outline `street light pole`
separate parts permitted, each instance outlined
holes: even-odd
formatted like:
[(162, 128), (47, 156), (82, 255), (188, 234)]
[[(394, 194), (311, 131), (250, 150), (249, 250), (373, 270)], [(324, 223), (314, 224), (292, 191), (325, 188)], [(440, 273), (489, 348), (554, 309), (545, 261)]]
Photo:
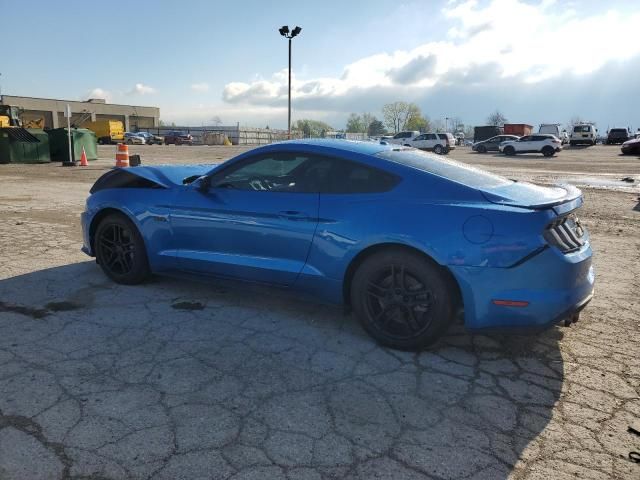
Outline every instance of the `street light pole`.
[(279, 28), (279, 33), (284, 37), (288, 39), (288, 138), (291, 139), (291, 75), (292, 67), (291, 69), (292, 61), (292, 39), (300, 33), (302, 29), (297, 25), (293, 30), (289, 31), (289, 27), (285, 25)]
[(292, 39), (293, 38), (289, 37), (288, 42), (288, 139), (291, 139), (291, 77), (292, 55)]

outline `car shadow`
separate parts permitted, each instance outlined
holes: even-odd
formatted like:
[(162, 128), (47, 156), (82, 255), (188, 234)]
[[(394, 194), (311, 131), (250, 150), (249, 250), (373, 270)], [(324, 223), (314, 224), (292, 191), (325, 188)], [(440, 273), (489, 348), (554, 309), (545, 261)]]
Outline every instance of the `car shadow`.
[(483, 472), (484, 478), (507, 479), (527, 448), (548, 425), (563, 385), (564, 367), (559, 347), (562, 331), (556, 328), (533, 337), (473, 336), (456, 324), (438, 344), (421, 353), (395, 351), (375, 345), (353, 318), (337, 308), (302, 301), (278, 290), (161, 278), (139, 286), (120, 286), (107, 280), (92, 261), (36, 271), (0, 281), (0, 392), (0, 428), (12, 427), (49, 446), (75, 470), (116, 478), (162, 474), (169, 476), (189, 454), (189, 474), (194, 477), (231, 463), (237, 472), (256, 464), (310, 468), (322, 475), (370, 478), (385, 470), (394, 478), (415, 477), (419, 474), (441, 478), (460, 478)]

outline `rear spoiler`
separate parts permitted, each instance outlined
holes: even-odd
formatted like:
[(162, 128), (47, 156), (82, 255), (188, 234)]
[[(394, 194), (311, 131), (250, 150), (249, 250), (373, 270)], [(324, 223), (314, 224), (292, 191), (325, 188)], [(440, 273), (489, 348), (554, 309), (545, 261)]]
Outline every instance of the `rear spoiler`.
[(551, 208), (559, 215), (570, 211), (580, 207), (583, 202), (582, 192), (574, 186), (569, 184), (556, 184), (552, 187), (560, 187), (566, 191), (565, 195), (554, 200), (540, 203), (534, 203), (528, 204), (517, 201), (511, 198), (505, 197), (485, 191), (481, 192), (486, 199), (493, 203), (508, 206), (530, 209), (539, 210)]

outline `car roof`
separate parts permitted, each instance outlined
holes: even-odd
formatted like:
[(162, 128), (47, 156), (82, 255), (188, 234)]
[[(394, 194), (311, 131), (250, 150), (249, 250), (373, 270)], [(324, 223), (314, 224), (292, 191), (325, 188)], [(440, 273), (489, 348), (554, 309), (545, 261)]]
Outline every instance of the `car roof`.
[(374, 155), (380, 152), (399, 148), (397, 145), (385, 145), (377, 142), (363, 141), (358, 141), (339, 139), (297, 139), (273, 143), (250, 151), (254, 153), (261, 151), (270, 151), (282, 149), (283, 146), (287, 150), (295, 150), (295, 146), (304, 149), (334, 149), (341, 150), (368, 155)]

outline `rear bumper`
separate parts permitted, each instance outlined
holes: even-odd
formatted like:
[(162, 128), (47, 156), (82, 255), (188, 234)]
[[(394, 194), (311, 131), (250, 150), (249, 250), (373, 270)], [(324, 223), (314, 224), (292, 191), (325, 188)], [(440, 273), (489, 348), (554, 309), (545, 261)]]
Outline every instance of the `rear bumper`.
[[(510, 268), (466, 267), (455, 266), (450, 268), (461, 289), (464, 305), (466, 327), (472, 330), (499, 330), (516, 332), (545, 329), (571, 316), (585, 307), (593, 295), (595, 276), (591, 261), (592, 251), (588, 245), (581, 250), (565, 255), (555, 248), (547, 248), (520, 265)], [(493, 300), (502, 300), (524, 302), (527, 306), (512, 306), (496, 305)]]

